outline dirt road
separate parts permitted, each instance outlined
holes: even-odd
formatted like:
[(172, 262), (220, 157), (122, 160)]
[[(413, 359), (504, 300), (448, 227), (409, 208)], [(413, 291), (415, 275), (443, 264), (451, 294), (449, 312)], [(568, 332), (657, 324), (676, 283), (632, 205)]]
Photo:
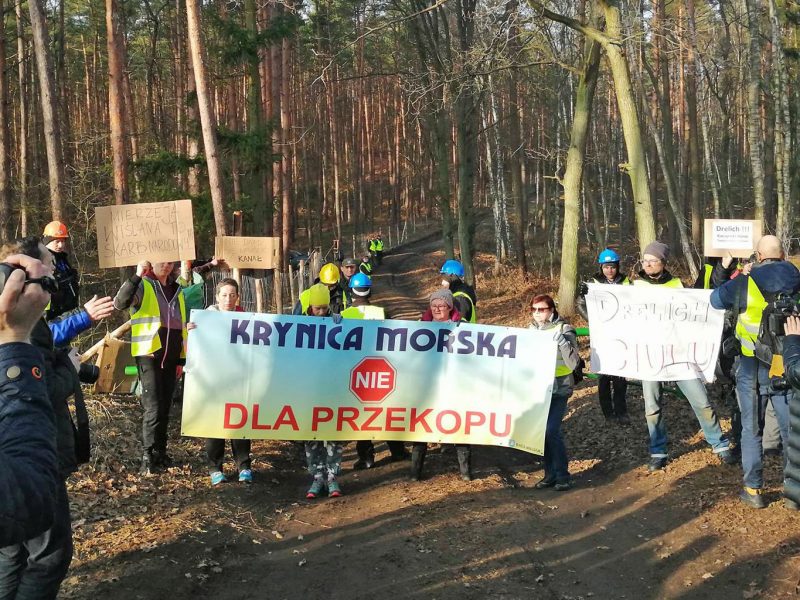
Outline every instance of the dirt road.
[[(543, 475), (536, 457), (508, 449), (481, 447), (474, 449), (476, 480), (467, 484), (458, 478), (455, 454), (432, 449), (426, 464), (427, 479), (413, 484), (407, 479), (408, 463), (391, 463), (382, 444), (377, 467), (369, 471), (352, 471), (354, 445), (346, 447), (343, 498), (309, 501), (301, 498), (308, 482), (295, 446), (285, 442), (254, 443), (256, 481), (251, 487), (232, 483), (210, 490), (198, 441), (185, 439), (172, 445), (176, 462), (185, 465), (147, 480), (134, 473), (138, 412), (132, 400), (93, 405), (100, 437), (99, 459), (71, 485), (77, 554), (62, 596), (71, 598), (162, 599), (235, 598), (303, 599), (414, 598), (426, 599), (733, 598), (797, 597), (800, 592), (800, 516), (786, 511), (778, 500), (779, 462), (770, 458), (765, 473), (772, 505), (760, 513), (738, 505), (740, 469), (720, 465), (705, 443), (687, 403), (674, 400), (667, 405), (672, 461), (664, 473), (647, 475), (647, 435), (640, 393), (631, 393), (631, 426), (606, 425), (598, 408), (594, 385), (587, 381), (572, 398), (564, 426), (576, 487), (569, 492), (537, 491), (531, 487)], [(394, 318), (417, 318), (436, 282), (433, 269), (443, 258), (437, 238), (431, 237), (390, 253), (375, 278), (376, 300)], [(493, 291), (479, 304), (482, 321), (520, 325), (520, 313), (513, 309), (533, 289), (500, 289), (485, 282)]]

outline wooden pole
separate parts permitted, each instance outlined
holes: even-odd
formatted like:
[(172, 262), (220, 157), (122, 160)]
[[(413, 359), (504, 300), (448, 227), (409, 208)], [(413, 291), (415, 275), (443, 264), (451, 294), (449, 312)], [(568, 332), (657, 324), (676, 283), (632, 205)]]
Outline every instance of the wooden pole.
[(276, 304), (276, 314), (283, 314), (283, 302), (282, 287), (281, 283), (282, 275), (281, 270), (277, 268), (273, 270), (274, 277), (273, 278), (274, 288), (274, 292)]
[(305, 281), (306, 273), (306, 261), (302, 259), (299, 263), (298, 280), (298, 297), (306, 288), (306, 279)]

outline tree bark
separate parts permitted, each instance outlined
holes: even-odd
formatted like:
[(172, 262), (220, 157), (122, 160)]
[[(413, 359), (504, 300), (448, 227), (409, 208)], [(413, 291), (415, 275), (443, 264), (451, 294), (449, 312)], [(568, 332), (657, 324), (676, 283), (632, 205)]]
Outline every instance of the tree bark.
[(128, 176), (128, 158), (125, 134), (125, 114), (126, 108), (124, 98), (124, 81), (122, 48), (119, 29), (115, 19), (119, 12), (116, 0), (106, 0), (106, 21), (109, 75), (109, 118), (113, 167), (113, 183), (115, 204), (120, 205), (129, 203)]
[(9, 124), (9, 93), (8, 78), (6, 74), (6, 54), (7, 50), (5, 21), (6, 1), (0, 0), (0, 237), (4, 242), (9, 241), (13, 233), (11, 213), (11, 163), (10, 159), (11, 151), (11, 142)]
[(748, 16), (749, 44), (749, 72), (747, 86), (748, 114), (747, 123), (747, 135), (749, 146), (749, 156), (753, 185), (754, 211), (754, 219), (763, 221), (765, 217), (765, 179), (763, 159), (763, 151), (760, 108), (760, 89), (761, 81), (760, 72), (761, 50), (758, 14), (758, 9), (753, 0), (744, 0)]

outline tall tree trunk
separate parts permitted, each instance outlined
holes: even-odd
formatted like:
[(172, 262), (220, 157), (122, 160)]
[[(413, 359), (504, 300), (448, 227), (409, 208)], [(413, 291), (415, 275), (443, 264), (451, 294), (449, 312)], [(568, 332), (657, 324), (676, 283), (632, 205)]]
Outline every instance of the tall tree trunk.
[(743, 0), (746, 8), (749, 34), (749, 72), (747, 86), (748, 114), (747, 123), (747, 135), (749, 146), (749, 155), (753, 184), (754, 212), (754, 218), (763, 221), (765, 217), (765, 180), (761, 126), (760, 103), (760, 86), (761, 50), (759, 24), (759, 8), (754, 0)]
[(113, 180), (115, 204), (120, 205), (129, 203), (128, 176), (128, 159), (124, 125), (125, 123), (124, 80), (122, 50), (119, 28), (116, 22), (116, 17), (119, 13), (116, 0), (106, 0), (106, 20), (109, 78), (109, 119), (111, 135), (111, 145), (113, 161)]
[[(528, 268), (526, 255), (525, 234), (528, 220), (526, 195), (522, 180), (522, 161), (524, 157), (524, 151), (521, 136), (521, 107), (519, 103), (519, 70), (514, 68), (510, 71), (508, 80), (509, 92), (508, 110), (509, 125), (508, 132), (511, 151), (509, 159), (511, 191), (512, 200), (515, 208), (516, 224), (514, 235), (518, 263), (521, 274), (526, 277), (528, 273)], [(521, 52), (520, 32), (516, 24), (518, 16), (518, 0), (512, 0), (512, 6), (510, 12), (514, 21), (509, 32), (511, 51), (515, 56)]]
[(26, 93), (26, 83), (28, 79), (26, 75), (26, 53), (24, 31), (24, 25), (22, 15), (22, 0), (16, 0), (15, 4), (17, 43), (17, 56), (19, 108), (19, 132), (17, 137), (18, 151), (20, 210), (20, 235), (25, 237), (28, 233), (27, 229), (28, 223), (28, 211), (31, 200), (28, 196), (28, 176), (29, 172), (27, 102)]
[(200, 114), (210, 191), (217, 235), (222, 236), (226, 235), (226, 223), (224, 211), (224, 203), (220, 172), (217, 144), (215, 115), (208, 85), (203, 55), (203, 48), (199, 7), (199, 0), (186, 0), (187, 20), (187, 32), (189, 40), (199, 109)]
[(687, 45), (686, 68), (687, 66), (686, 81), (687, 120), (689, 143), (689, 163), (688, 167), (689, 179), (692, 239), (695, 247), (702, 248), (703, 236), (703, 213), (701, 204), (702, 172), (702, 157), (700, 153), (700, 142), (699, 123), (697, 103), (697, 83), (698, 73), (696, 55), (695, 9), (694, 0), (687, 0), (687, 21), (689, 41)]
[(6, 74), (6, 54), (7, 50), (5, 21), (6, 1), (0, 0), (0, 237), (4, 242), (9, 241), (13, 233), (10, 196), (11, 192), (11, 141), (9, 123), (9, 91), (8, 78)]
[(565, 173), (561, 182), (564, 188), (564, 217), (562, 234), (561, 263), (559, 285), (559, 313), (570, 316), (574, 313), (578, 268), (578, 255), (580, 220), (580, 200), (584, 167), (584, 160), (595, 91), (598, 78), (601, 53), (600, 44), (586, 37), (584, 49), (584, 58), (579, 77)]
[(53, 220), (61, 220), (65, 217), (63, 196), (65, 188), (60, 133), (58, 126), (58, 116), (49, 40), (49, 36), (43, 8), (40, 0), (28, 0), (31, 24), (40, 90), (43, 124), (48, 168), (51, 211)]

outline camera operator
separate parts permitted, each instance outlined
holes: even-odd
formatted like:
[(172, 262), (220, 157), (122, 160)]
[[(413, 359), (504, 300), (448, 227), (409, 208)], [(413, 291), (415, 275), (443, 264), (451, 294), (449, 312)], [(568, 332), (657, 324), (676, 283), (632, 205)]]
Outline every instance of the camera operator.
[[(33, 282), (26, 284), (26, 276), (36, 279), (46, 275), (45, 267), (38, 261), (26, 256), (11, 255), (5, 258), (5, 264), (17, 267), (5, 280), (0, 297), (0, 554), (4, 553), (7, 547), (35, 537), (52, 525), (57, 496), (58, 481), (54, 418), (42, 375), (42, 355), (28, 342), (32, 326), (39, 320), (49, 300), (49, 293)], [(0, 596), (7, 596), (6, 577), (13, 574), (0, 569)]]
[(762, 458), (763, 454), (762, 440), (766, 405), (771, 402), (777, 418), (785, 445), (788, 434), (788, 401), (792, 394), (784, 385), (772, 385), (769, 366), (759, 362), (755, 352), (764, 311), (771, 304), (766, 298), (775, 298), (782, 294), (791, 295), (800, 290), (800, 271), (792, 264), (784, 260), (783, 245), (777, 236), (768, 235), (761, 238), (756, 249), (757, 264), (753, 265), (748, 276), (744, 274), (724, 284), (712, 292), (710, 300), (712, 306), (718, 309), (733, 309), (738, 315), (735, 331), (736, 338), (741, 342), (741, 354), (736, 372), (736, 391), (742, 419), (742, 463), (744, 474), (744, 486), (739, 496), (744, 503), (753, 508), (765, 508), (766, 503), (762, 496), (763, 480)]
[(783, 357), (786, 379), (793, 388), (794, 394), (789, 405), (789, 419), (791, 424), (789, 438), (784, 447), (787, 460), (784, 485), (785, 506), (792, 510), (800, 510), (800, 316), (789, 316), (786, 321), (785, 330), (786, 335), (783, 345)]
[[(9, 546), (0, 550), (0, 598), (55, 598), (69, 567), (73, 554), (71, 520), (66, 485), (66, 480), (79, 464), (88, 460), (89, 444), (88, 415), (84, 404), (74, 360), (65, 349), (54, 349), (53, 337), (42, 310), (30, 334), (31, 343), (41, 352), (46, 389), (55, 419), (55, 440), (59, 475), (56, 491), (56, 501), (52, 526), (40, 535), (13, 546)], [(45, 274), (52, 278), (54, 267), (54, 257), (37, 237), (26, 237), (3, 249), (4, 255), (10, 252), (26, 255), (42, 262)], [(73, 395), (78, 428), (73, 424), (68, 399)]]

